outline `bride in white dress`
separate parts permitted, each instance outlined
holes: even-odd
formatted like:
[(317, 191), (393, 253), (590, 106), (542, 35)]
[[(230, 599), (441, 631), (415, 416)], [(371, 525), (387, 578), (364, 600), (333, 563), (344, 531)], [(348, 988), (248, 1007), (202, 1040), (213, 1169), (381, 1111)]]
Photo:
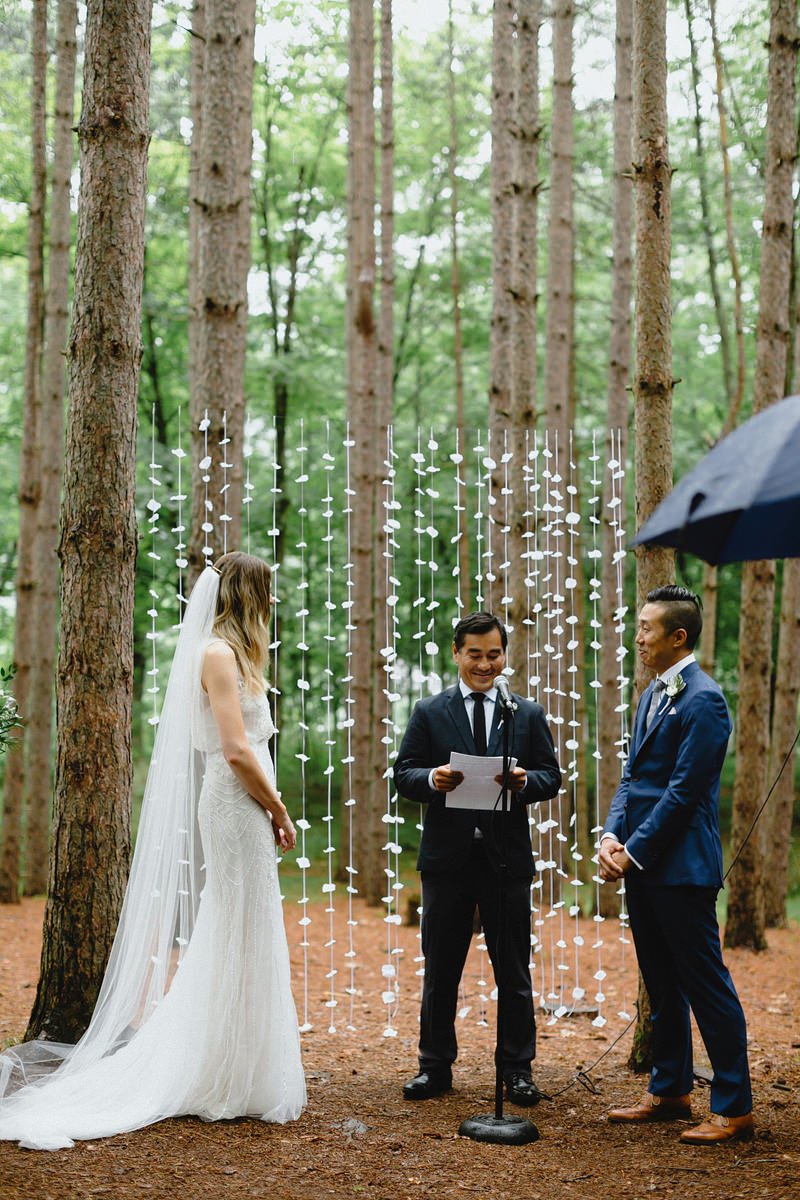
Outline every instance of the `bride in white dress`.
[(268, 741), (274, 730), (262, 677), (269, 646), (270, 570), (260, 559), (234, 551), (204, 571), (194, 588), (179, 636), (153, 752), (130, 877), (117, 933), (94, 1014), (83, 1038), (73, 1047), (34, 1042), (11, 1048), (0, 1057), (0, 1136), (32, 1149), (53, 1149), (142, 1127), (166, 1118), (190, 1114), (209, 1120), (246, 1116), (281, 1123), (300, 1116), (306, 1094), (277, 873), (276, 850), (295, 847), (295, 830), (275, 786)]

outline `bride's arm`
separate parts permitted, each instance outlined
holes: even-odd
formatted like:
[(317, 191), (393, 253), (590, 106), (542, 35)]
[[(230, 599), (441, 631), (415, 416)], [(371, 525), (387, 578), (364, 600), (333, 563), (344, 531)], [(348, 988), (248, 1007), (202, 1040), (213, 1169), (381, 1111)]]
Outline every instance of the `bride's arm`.
[(252, 798), (268, 812), (272, 819), (277, 838), (284, 849), (292, 849), (296, 842), (295, 829), (278, 794), (265, 775), (247, 739), (241, 709), (236, 661), (233, 650), (222, 641), (214, 641), (206, 651), (203, 664), (202, 684), (208, 696), (225, 758), (235, 775)]

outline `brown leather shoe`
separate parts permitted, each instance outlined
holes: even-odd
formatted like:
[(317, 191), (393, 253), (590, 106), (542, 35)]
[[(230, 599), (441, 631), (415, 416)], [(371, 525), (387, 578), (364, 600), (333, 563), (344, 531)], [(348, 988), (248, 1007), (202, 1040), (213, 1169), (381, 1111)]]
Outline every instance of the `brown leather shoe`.
[(690, 1095), (676, 1097), (660, 1096), (645, 1092), (637, 1104), (630, 1107), (611, 1109), (608, 1114), (608, 1120), (613, 1123), (639, 1123), (688, 1119), (692, 1117)]
[(680, 1141), (695, 1145), (720, 1143), (727, 1141), (750, 1141), (754, 1135), (754, 1125), (752, 1113), (737, 1117), (728, 1117), (712, 1113), (708, 1119), (699, 1125), (680, 1134)]

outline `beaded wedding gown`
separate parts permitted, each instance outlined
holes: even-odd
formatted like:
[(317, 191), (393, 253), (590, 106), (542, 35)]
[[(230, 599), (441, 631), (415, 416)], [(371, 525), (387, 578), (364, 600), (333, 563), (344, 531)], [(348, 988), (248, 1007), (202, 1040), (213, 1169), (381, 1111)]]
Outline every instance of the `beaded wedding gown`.
[[(91, 1038), (84, 1054), (79, 1042), (56, 1073), (8, 1095), (0, 1104), (0, 1139), (13, 1139), (32, 1150), (70, 1147), (76, 1139), (93, 1139), (139, 1128), (169, 1117), (191, 1114), (209, 1120), (247, 1116), (276, 1123), (296, 1119), (307, 1101), (277, 872), (276, 845), (270, 817), (244, 790), (224, 758), (207, 698), (203, 692), (192, 716), (192, 743), (206, 761), (196, 809), (200, 845), (198, 900), (189, 938), (174, 937), (162, 995), (146, 1002), (120, 1040), (126, 1043), (98, 1057)], [(267, 740), (274, 731), (266, 695), (250, 695), (240, 686), (242, 712), (248, 739), (270, 781), (275, 777)], [(186, 903), (192, 888), (176, 887), (179, 903)], [(189, 857), (178, 860), (176, 870), (190, 870)], [(170, 931), (181, 928), (177, 917)]]

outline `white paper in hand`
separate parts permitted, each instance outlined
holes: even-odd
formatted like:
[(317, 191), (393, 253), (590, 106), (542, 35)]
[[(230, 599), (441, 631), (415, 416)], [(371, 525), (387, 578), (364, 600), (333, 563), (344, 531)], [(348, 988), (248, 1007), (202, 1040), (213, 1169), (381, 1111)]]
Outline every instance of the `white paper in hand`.
[[(499, 786), (494, 777), (502, 774), (503, 766), (503, 756), (474, 756), (452, 751), (449, 764), (450, 770), (461, 772), (464, 776), (463, 780), (453, 791), (446, 793), (445, 807), (478, 810), (494, 810), (498, 805)], [(517, 760), (513, 757), (508, 764), (511, 772), (516, 766)]]

